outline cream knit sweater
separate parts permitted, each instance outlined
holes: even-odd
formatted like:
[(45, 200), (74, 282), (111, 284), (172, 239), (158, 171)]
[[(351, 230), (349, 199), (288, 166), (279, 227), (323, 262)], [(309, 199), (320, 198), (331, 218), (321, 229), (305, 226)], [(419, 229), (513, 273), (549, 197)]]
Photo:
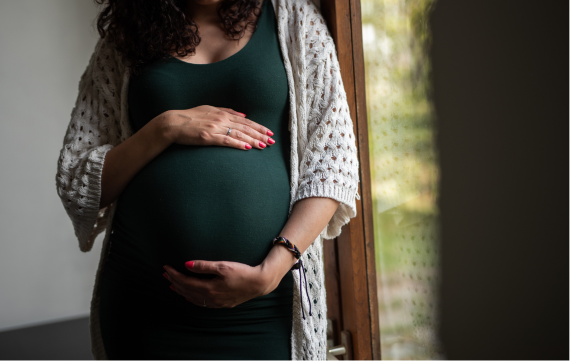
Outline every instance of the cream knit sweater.
[[(291, 150), (290, 213), (295, 202), (306, 197), (330, 197), (341, 203), (328, 225), (302, 256), (307, 278), (310, 299), (300, 293), (300, 279), (298, 271), (294, 272), (293, 328), (291, 337), (292, 359), (326, 359), (326, 300), (322, 256), (322, 239), (332, 239), (339, 235), (343, 225), (356, 215), (356, 199), (360, 199), (358, 192), (359, 168), (353, 125), (340, 72), (335, 46), (319, 9), (311, 0), (271, 0), (276, 13), (279, 41), (289, 85)], [(79, 93), (63, 143), (59, 158), (56, 179), (57, 191), (71, 220), (82, 252), (90, 251), (98, 234), (105, 231), (105, 235), (91, 303), (90, 327), (94, 359), (106, 359), (99, 328), (99, 273), (108, 251), (109, 235), (115, 209), (115, 203), (100, 210), (101, 176), (106, 152), (132, 135), (128, 118), (127, 101), (129, 74), (118, 53), (104, 40), (100, 39), (79, 84)], [(303, 301), (306, 317), (303, 321), (300, 297)], [(311, 301), (312, 316), (308, 315), (309, 305)]]

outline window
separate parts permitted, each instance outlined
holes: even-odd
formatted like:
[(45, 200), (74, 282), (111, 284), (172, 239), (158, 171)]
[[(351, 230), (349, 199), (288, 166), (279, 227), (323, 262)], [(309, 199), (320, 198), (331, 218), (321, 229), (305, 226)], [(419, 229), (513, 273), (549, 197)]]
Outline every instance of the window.
[(433, 139), (434, 114), (430, 100), (429, 65), (427, 49), (431, 42), (426, 19), (435, 0), (362, 0), (362, 26), (369, 138), (369, 146), (378, 291), (381, 354), (383, 359), (442, 359), (439, 343), (436, 338), (437, 306), (437, 289), (439, 280), (438, 213), (436, 206), (438, 170)]

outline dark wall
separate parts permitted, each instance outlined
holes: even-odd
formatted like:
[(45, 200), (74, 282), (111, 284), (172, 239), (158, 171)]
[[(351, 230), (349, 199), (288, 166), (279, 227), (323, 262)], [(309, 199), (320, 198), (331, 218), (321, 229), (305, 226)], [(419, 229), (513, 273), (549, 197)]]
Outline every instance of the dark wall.
[(448, 359), (569, 359), (569, 339), (569, 172), (569, 56), (569, 3), (565, 1), (477, 0), (438, 0), (430, 20), (433, 36), (431, 51), (435, 105), (437, 113), (437, 142), (441, 167), (441, 176), (439, 205), (442, 218), (442, 239), (441, 336)]

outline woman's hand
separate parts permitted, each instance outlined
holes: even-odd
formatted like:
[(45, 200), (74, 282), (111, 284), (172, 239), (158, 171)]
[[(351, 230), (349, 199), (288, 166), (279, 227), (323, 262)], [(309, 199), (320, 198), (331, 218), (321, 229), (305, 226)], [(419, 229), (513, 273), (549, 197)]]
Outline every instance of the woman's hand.
[(276, 282), (277, 276), (267, 270), (261, 265), (254, 267), (242, 263), (225, 261), (189, 261), (184, 265), (188, 270), (198, 273), (213, 274), (217, 276), (211, 279), (201, 279), (184, 275), (168, 265), (163, 268), (167, 271), (163, 275), (172, 283), (171, 289), (197, 306), (203, 306), (205, 302), (207, 308), (232, 308), (253, 298), (267, 294), (276, 288), (281, 278)]
[[(163, 275), (172, 283), (171, 288), (197, 306), (203, 306), (205, 301), (207, 307), (217, 308), (234, 307), (253, 298), (267, 294), (275, 290), (285, 275), (297, 261), (293, 254), (283, 246), (277, 245), (272, 247), (269, 253), (260, 265), (253, 267), (242, 263), (225, 261), (189, 261), (185, 263), (185, 267), (192, 272), (217, 275), (212, 279), (201, 279), (184, 275), (169, 266), (164, 266), (166, 271)], [(328, 223), (339, 206), (340, 202), (334, 199), (325, 197), (308, 197), (295, 202), (292, 212), (280, 234), (295, 243), (302, 254), (318, 236)]]
[[(275, 144), (274, 140), (270, 136), (274, 135), (269, 129), (251, 120), (245, 118), (245, 114), (237, 112), (232, 109), (203, 105), (191, 109), (167, 111), (159, 116), (164, 123), (171, 142), (184, 145), (214, 145), (230, 147), (246, 150), (253, 146), (259, 149), (265, 148), (267, 144)], [(227, 136), (228, 128), (232, 128), (231, 134)]]

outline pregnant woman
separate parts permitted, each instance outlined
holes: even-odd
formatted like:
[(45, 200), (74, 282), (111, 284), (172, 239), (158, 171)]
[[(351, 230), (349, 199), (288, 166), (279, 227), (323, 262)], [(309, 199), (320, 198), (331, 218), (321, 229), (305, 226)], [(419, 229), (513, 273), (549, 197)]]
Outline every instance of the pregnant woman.
[(97, 23), (101, 38), (80, 83), (79, 93), (58, 162), (57, 189), (84, 253), (90, 250), (97, 235), (106, 231), (92, 299), (90, 325), (94, 358), (100, 359), (326, 359), (326, 313), (321, 250), (323, 238), (334, 238), (356, 212), (355, 199), (359, 199), (357, 150), (334, 45), (318, 8), (311, 1), (271, 0), (158, 0), (150, 3), (133, 0), (105, 0)]

